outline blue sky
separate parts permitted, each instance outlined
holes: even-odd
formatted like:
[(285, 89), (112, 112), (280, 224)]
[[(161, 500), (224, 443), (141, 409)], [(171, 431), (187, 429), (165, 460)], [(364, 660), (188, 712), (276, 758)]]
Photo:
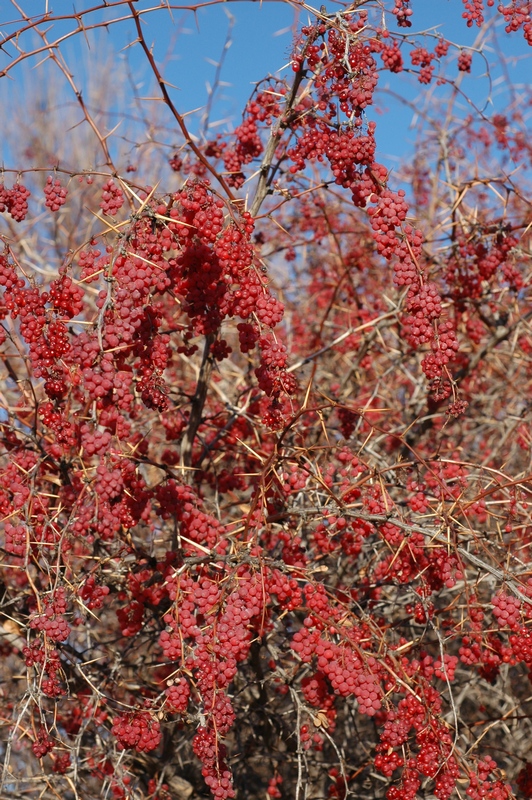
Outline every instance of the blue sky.
[[(228, 28), (227, 12), (233, 16), (232, 43), (226, 54), (221, 77), (224, 84), (218, 88), (211, 121), (218, 124), (214, 130), (224, 130), (239, 123), (242, 108), (255, 83), (269, 73), (284, 72), (290, 56), (293, 32), (297, 25), (307, 21), (308, 14), (281, 3), (242, 2), (224, 4), (199, 10), (197, 14), (174, 12), (175, 27), (170, 29), (168, 11), (163, 11), (148, 18), (145, 27), (147, 40), (154, 45), (169, 81), (179, 88), (172, 93), (179, 108), (189, 110), (206, 103), (206, 82), (212, 83), (216, 70), (213, 61), (218, 61), (223, 50)], [(469, 29), (461, 18), (463, 7), (461, 0), (413, 0), (414, 24), (409, 33), (425, 31), (440, 32), (456, 44), (473, 45), (478, 34), (477, 27)], [(391, 96), (382, 94), (381, 103), (387, 114), (375, 113), (374, 117), (378, 124), (378, 142), (383, 153), (399, 158), (407, 152), (415, 139), (410, 127), (413, 117), (412, 110)], [(465, 78), (463, 87), (479, 107), (486, 107), (486, 113), (491, 114), (493, 108), (506, 108), (509, 102), (506, 78), (495, 65), (496, 53), (486, 49), (485, 58), (491, 63), (491, 85), (487, 78), (486, 63), (478, 53), (474, 57), (472, 76)], [(506, 35), (499, 24), (497, 31), (497, 40), (507, 57), (507, 67), (514, 83), (523, 85), (532, 71), (531, 59), (532, 49), (524, 42), (521, 34)], [(387, 87), (414, 104), (426, 92), (426, 87), (422, 87), (412, 78), (381, 73), (381, 89)], [(456, 50), (451, 50), (449, 68), (451, 74), (456, 76)], [(339, 6), (329, 2), (326, 7), (332, 12)]]
[[(165, 79), (176, 88), (171, 89), (172, 98), (181, 114), (206, 106), (208, 96), (208, 85), (212, 85), (231, 24), (232, 28), (231, 43), (227, 50), (210, 117), (212, 133), (230, 129), (239, 123), (242, 109), (255, 83), (268, 74), (287, 72), (294, 29), (309, 18), (307, 13), (280, 2), (228, 2), (200, 9), (196, 12), (158, 8), (155, 0), (139, 0), (135, 5), (137, 9), (157, 9), (142, 17), (144, 32)], [(413, 111), (427, 91), (410, 76), (381, 73), (379, 106), (369, 110), (368, 117), (377, 120), (378, 159), (397, 162), (411, 153), (415, 136), (412, 124), (416, 117)], [(90, 66), (86, 67), (87, 43), (91, 44), (92, 57), (98, 59), (99, 48), (111, 49), (118, 59), (128, 60), (140, 97), (149, 91), (145, 58), (138, 45), (130, 46), (136, 37), (134, 27), (130, 19), (100, 31), (96, 37), (75, 37), (63, 47), (69, 66), (83, 84), (90, 80)], [(468, 29), (461, 17), (463, 5), (461, 0), (413, 0), (414, 24), (408, 34), (418, 33), (418, 43), (423, 44), (422, 31), (440, 32), (456, 44), (471, 45), (478, 33), (478, 28)], [(491, 67), (492, 83), (486, 77), (486, 64), (480, 54), (475, 54), (472, 76), (464, 78), (463, 91), (489, 114), (507, 107), (510, 101), (507, 76), (496, 66)], [(524, 42), (520, 33), (507, 36), (499, 25), (497, 41), (506, 55), (506, 67), (512, 83), (525, 85), (531, 70), (531, 49)], [(72, 14), (72, 0), (21, 0), (22, 7), (29, 13), (43, 12), (48, 6), (55, 14)], [(8, 24), (17, 15), (9, 0), (0, 0), (0, 29), (7, 33), (14, 28)], [(15, 82), (29, 65), (26, 61), (21, 68), (10, 73), (16, 80), (8, 87), (16, 102), (25, 102)], [(199, 131), (203, 113), (199, 112), (188, 117), (191, 131)], [(57, 35), (67, 31), (71, 23), (57, 23), (53, 31)], [(451, 51), (449, 70), (454, 76), (456, 51)], [(116, 96), (116, 104), (122, 108), (128, 104), (128, 97)], [(496, 54), (487, 49), (485, 54), (487, 61), (496, 62)], [(10, 58), (0, 51), (0, 65), (8, 63)], [(109, 92), (114, 92), (113, 75), (109, 74)], [(340, 7), (328, 1), (327, 10), (331, 12)], [(88, 8), (86, 0), (78, 1), (78, 5)], [(431, 88), (431, 92), (443, 93), (445, 89)]]

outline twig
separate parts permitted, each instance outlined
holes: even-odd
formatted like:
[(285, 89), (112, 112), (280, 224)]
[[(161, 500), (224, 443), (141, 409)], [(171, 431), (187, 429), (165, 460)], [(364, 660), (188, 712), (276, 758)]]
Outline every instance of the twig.
[(353, 334), (374, 326), (386, 319), (397, 316), (397, 311), (394, 310), (354, 328), (350, 328), (331, 342), (331, 343), (323, 347), (292, 365), (287, 370), (287, 372), (292, 372), (307, 364), (333, 348), (338, 344)]
[[(266, 146), (263, 159), (259, 171), (259, 178), (254, 198), (250, 210), (251, 216), (256, 217), (268, 192), (276, 170), (272, 168), (272, 163), (280, 140), (284, 132), (289, 126), (291, 119), (293, 109), (304, 74), (301, 69), (296, 73), (294, 81), (283, 112), (276, 126), (273, 130)], [(312, 43), (310, 39), (306, 41), (305, 49)]]
[(194, 396), (192, 400), (189, 422), (188, 426), (183, 438), (181, 450), (181, 463), (183, 467), (190, 467), (192, 460), (192, 450), (197, 431), (201, 423), (203, 410), (206, 400), (210, 377), (212, 370), (212, 360), (210, 356), (210, 350), (215, 338), (213, 334), (209, 334), (206, 338), (201, 366)]
[(182, 133), (186, 143), (194, 153), (198, 159), (220, 184), (228, 197), (234, 203), (238, 202), (224, 179), (212, 165), (194, 142), (191, 137), (183, 117), (177, 110), (168, 93), (166, 82), (160, 73), (152, 53), (145, 40), (140, 21), (140, 14), (134, 5), (133, 0), (128, 0), (128, 4), (135, 24), (139, 43), (143, 49), (155, 77), (159, 86), (165, 102), (175, 119)]

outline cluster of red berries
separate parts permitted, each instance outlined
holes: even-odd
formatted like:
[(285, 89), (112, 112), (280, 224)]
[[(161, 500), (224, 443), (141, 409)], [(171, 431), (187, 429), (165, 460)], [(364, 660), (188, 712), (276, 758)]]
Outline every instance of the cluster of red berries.
[[(532, 10), (528, 1), (521, 2), (518, 0), (512, 0), (509, 6), (504, 6), (502, 3), (498, 5), (498, 10), (503, 16), (506, 23), (505, 29), (507, 33), (514, 32), (522, 28), (525, 39), (529, 45), (532, 45)], [(490, 4), (494, 0), (490, 0)]]
[[(63, 273), (59, 278), (51, 282), (49, 290), (49, 295), (48, 302), (53, 306), (54, 312), (62, 317), (66, 317), (70, 319), (81, 313), (84, 303), (84, 294), (83, 290), (79, 285), (75, 284), (71, 277)], [(49, 328), (49, 338), (53, 335)], [(61, 329), (63, 333), (65, 337), (64, 329)]]
[[(450, 394), (451, 384), (443, 371), (456, 354), (458, 346), (450, 321), (434, 324), (441, 314), (441, 298), (435, 285), (431, 284), (428, 295), (423, 285), (422, 268), (422, 234), (405, 224), (408, 210), (404, 191), (392, 192), (386, 185), (387, 171), (373, 161), (375, 149), (374, 123), (369, 123), (365, 135), (359, 132), (361, 111), (371, 103), (377, 77), (373, 52), (380, 52), (386, 65), (397, 72), (402, 68), (402, 57), (396, 40), (389, 45), (377, 40), (363, 44), (352, 34), (355, 21), (347, 14), (342, 25), (328, 27), (322, 22), (301, 29), (306, 43), (301, 46), (297, 69), (301, 70), (305, 63), (315, 76), (314, 82), (319, 102), (307, 113), (301, 115), (300, 131), (295, 146), (286, 152), (294, 163), (290, 170), (294, 174), (303, 169), (307, 162), (328, 160), (335, 182), (351, 190), (354, 204), (364, 207), (369, 203), (368, 213), (378, 252), (393, 263), (395, 282), (399, 285), (411, 286), (407, 306), (407, 338), (413, 348), (429, 343), (434, 351), (423, 360), (423, 369), (432, 382), (433, 395), (438, 401)], [(414, 47), (410, 53), (412, 64), (421, 68), (420, 81), (429, 84), (434, 69), (433, 60), (444, 56), (449, 44), (440, 38), (433, 53), (422, 47)], [(397, 1), (393, 12), (402, 26), (409, 26), (411, 11), (408, 2)], [(333, 98), (338, 100), (340, 109), (351, 118), (346, 126), (338, 128)], [(459, 68), (465, 71), (470, 53), (462, 53)], [(366, 21), (363, 11), (356, 19), (358, 23)], [(327, 36), (327, 44), (318, 45), (316, 41)], [(453, 405), (453, 413), (458, 414), (463, 406)]]
[(28, 530), (23, 524), (13, 524), (14, 521), (6, 520), (4, 524), (5, 538), (5, 550), (15, 556), (22, 556), (26, 553), (28, 538)]
[(49, 646), (49, 642), (45, 639), (38, 638), (33, 640), (30, 645), (23, 648), (22, 653), (25, 663), (27, 667), (35, 667), (39, 673), (39, 683), (45, 696), (55, 698), (65, 695), (66, 691), (62, 685), (59, 676), (61, 672), (61, 664), (58, 651)]
[(122, 189), (116, 185), (114, 181), (111, 179), (105, 183), (102, 189), (102, 199), (100, 203), (100, 207), (105, 214), (109, 216), (115, 216), (123, 205), (124, 201), (124, 195)]
[(171, 713), (186, 713), (190, 695), (190, 686), (186, 678), (181, 677), (174, 681), (168, 681), (169, 684), (165, 692), (166, 694), (166, 699), (165, 708)]
[[(313, 26), (305, 26), (301, 31), (305, 38), (298, 53), (294, 54), (294, 68), (300, 71), (306, 61), (308, 67), (315, 75), (314, 83), (319, 100), (313, 109), (302, 109), (301, 120), (295, 127), (301, 130), (294, 147), (287, 151), (294, 164), (291, 168), (292, 173), (302, 170), (308, 161), (328, 159), (333, 174), (337, 183), (352, 190), (356, 194), (358, 181), (364, 181), (365, 169), (372, 165), (375, 149), (375, 123), (370, 122), (365, 133), (361, 133), (361, 115), (364, 109), (371, 104), (377, 83), (376, 61), (371, 53), (380, 49), (380, 44), (364, 44), (354, 35), (364, 24), (366, 18), (364, 10), (357, 17), (345, 16), (342, 31), (319, 22)], [(349, 124), (338, 128), (336, 117), (336, 100), (339, 104), (340, 111), (349, 117)], [(319, 46), (313, 43), (326, 34), (328, 40)]]
[(42, 758), (54, 749), (54, 741), (44, 726), (40, 726), (37, 732), (36, 737), (32, 745), (33, 754), (38, 758)]
[(0, 212), (8, 211), (11, 216), (15, 221), (20, 222), (24, 220), (28, 211), (28, 199), (30, 196), (30, 192), (23, 184), (16, 182), (11, 189), (7, 189), (2, 183), (0, 186)]
[[(484, 18), (483, 14), (484, 10), (484, 0), (463, 0), (465, 9), (462, 16), (467, 22), (467, 26), (471, 28), (474, 23), (480, 28), (484, 22)], [(495, 0), (487, 0), (488, 7), (492, 7)]]
[(413, 12), (409, 5), (410, 0), (395, 0), (395, 5), (391, 12), (396, 16), (398, 27), (411, 27), (412, 23), (409, 19)]
[(44, 187), (45, 201), (45, 206), (53, 212), (57, 212), (62, 207), (66, 201), (67, 195), (67, 189), (62, 186), (60, 180), (57, 178), (54, 179), (50, 176), (49, 176)]
[(431, 84), (434, 68), (432, 62), (434, 55), (425, 48), (421, 47), (416, 47), (410, 51), (410, 57), (412, 65), (421, 67), (418, 80), (421, 84)]
[(64, 617), (67, 607), (66, 593), (64, 587), (59, 587), (49, 596), (44, 596), (44, 609), (42, 613), (36, 613), (31, 615), (29, 624), (32, 629), (38, 630), (44, 633), (53, 641), (61, 642), (67, 639), (71, 630), (70, 626)]
[[(336, 182), (351, 190), (355, 205), (365, 206), (368, 198), (382, 189), (381, 182), (386, 179), (386, 170), (373, 162), (375, 147), (374, 135), (375, 123), (368, 123), (365, 134), (361, 130), (361, 112), (371, 103), (377, 82), (376, 63), (371, 53), (382, 51), (381, 41), (362, 42), (355, 34), (365, 25), (366, 16), (364, 10), (356, 17), (346, 15), (340, 30), (335, 26), (328, 27), (321, 22), (301, 29), (305, 39), (294, 61), (298, 70), (302, 69), (306, 58), (307, 67), (315, 73), (314, 83), (319, 100), (312, 109), (302, 109), (301, 122), (295, 126), (301, 129), (295, 146), (287, 152), (294, 164), (290, 170), (294, 173), (302, 169), (307, 161), (328, 159)], [(345, 126), (338, 127), (336, 102), (349, 119)], [(326, 35), (327, 41), (318, 46), (313, 42)]]
[(81, 250), (78, 255), (78, 265), (80, 272), (80, 281), (83, 283), (88, 284), (97, 280), (100, 273), (96, 264), (101, 255), (101, 250), (92, 247), (85, 250)]
[(105, 597), (107, 597), (110, 591), (109, 587), (105, 585), (100, 585), (96, 583), (96, 579), (94, 575), (90, 575), (81, 588), (79, 592), (79, 596), (84, 602), (88, 609), (92, 610), (102, 608)]
[(248, 164), (260, 155), (264, 151), (259, 129), (259, 123), (270, 125), (273, 118), (279, 116), (280, 108), (276, 98), (276, 92), (272, 89), (257, 93), (248, 103), (244, 112), (244, 118), (242, 122), (235, 130), (233, 136), (234, 143), (229, 147), (226, 142), (217, 141), (218, 152), (214, 154), (211, 144), (211, 155), (222, 156), (225, 169), (227, 173), (226, 180), (229, 185), (238, 188), (243, 185), (245, 178), (242, 167)]
[(471, 71), (472, 59), (472, 54), (465, 51), (461, 51), (458, 57), (458, 63), (457, 61), (459, 71), (468, 73)]
[[(513, 595), (507, 594), (504, 590), (500, 590), (492, 599), (493, 615), (501, 628), (507, 627), (514, 632), (519, 630), (521, 626), (522, 608), (522, 601)], [(532, 616), (532, 606), (529, 605), (527, 609), (529, 616)]]
[(68, 771), (71, 766), (71, 757), (68, 752), (66, 753), (61, 753), (55, 756), (55, 758), (52, 769), (57, 774), (64, 774)]
[(279, 775), (277, 775), (272, 777), (269, 781), (267, 791), (268, 796), (274, 798), (282, 798), (282, 793), (280, 786), (283, 781), (282, 777)]
[(486, 756), (482, 759), (480, 759), (477, 765), (477, 773), (471, 773), (469, 776), (470, 782), (466, 791), (468, 796), (475, 800), (479, 800), (488, 797), (492, 800), (509, 800), (514, 796), (510, 785), (499, 779), (489, 780), (490, 776), (496, 771), (497, 767), (496, 763), (490, 756)]
[[(453, 792), (460, 774), (458, 764), (453, 754), (453, 742), (448, 730), (436, 719), (442, 701), (436, 691), (426, 685), (424, 691), (426, 704), (408, 694), (399, 702), (396, 709), (387, 712), (380, 743), (377, 747), (378, 754), (375, 760), (376, 766), (389, 778), (397, 768), (404, 767), (399, 784), (390, 788), (386, 796), (399, 800), (405, 798), (414, 799), (424, 777), (432, 778), (434, 782), (434, 793), (439, 800), (447, 800)], [(405, 762), (404, 756), (405, 750), (404, 745), (411, 737), (413, 731), (417, 752)]]
[(97, 468), (96, 473), (96, 479), (95, 490), (102, 501), (108, 501), (120, 496), (124, 487), (123, 477), (120, 469), (116, 468), (109, 470), (105, 463), (100, 463)]
[(391, 73), (401, 73), (404, 67), (404, 64), (398, 41), (394, 39), (390, 44), (383, 45), (380, 54), (384, 65)]
[(116, 738), (120, 749), (128, 749), (133, 748), (140, 752), (149, 752), (156, 749), (159, 745), (161, 740), (161, 731), (159, 721), (148, 711), (137, 711), (125, 713), (119, 716), (113, 721), (112, 732)]
[(217, 800), (227, 800), (235, 797), (235, 792), (232, 786), (232, 778), (231, 773), (225, 761), (227, 752), (225, 745), (218, 742), (215, 732), (199, 727), (193, 741), (193, 751), (203, 764), (202, 772), (205, 782), (210, 789), (213, 796)]
[(144, 620), (144, 612), (145, 608), (143, 603), (136, 600), (131, 600), (127, 605), (117, 610), (116, 614), (122, 635), (125, 637), (134, 637), (142, 628)]
[(412, 346), (416, 347), (423, 343), (432, 341), (434, 337), (434, 327), (432, 323), (440, 317), (442, 312), (441, 300), (437, 286), (431, 282), (422, 286), (417, 284), (411, 287), (408, 293), (406, 303), (407, 314), (403, 320), (407, 339)]

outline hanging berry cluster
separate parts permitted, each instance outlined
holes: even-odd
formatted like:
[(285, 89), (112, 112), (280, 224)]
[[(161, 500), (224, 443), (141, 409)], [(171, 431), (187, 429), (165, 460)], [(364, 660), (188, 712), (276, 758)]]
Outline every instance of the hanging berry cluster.
[[(301, 30), (303, 38), (293, 59), (293, 70), (298, 73), (307, 70), (312, 76), (312, 83), (317, 99), (312, 108), (301, 107), (299, 120), (291, 128), (297, 135), (296, 145), (286, 152), (294, 163), (290, 170), (295, 175), (310, 162), (327, 162), (336, 183), (351, 191), (354, 205), (367, 209), (377, 252), (392, 264), (396, 285), (410, 287), (405, 309), (410, 343), (413, 348), (427, 342), (433, 351), (422, 360), (422, 368), (429, 379), (434, 397), (440, 401), (450, 396), (452, 389), (452, 377), (448, 368), (459, 348), (453, 323), (449, 319), (440, 321), (442, 310), (438, 287), (430, 283), (430, 300), (428, 304), (423, 249), (423, 234), (407, 222), (408, 208), (404, 190), (392, 191), (387, 184), (387, 169), (374, 160), (376, 123), (364, 123), (366, 109), (371, 106), (378, 79), (377, 64), (373, 54), (383, 51), (382, 39), (363, 36), (368, 14), (362, 10), (358, 15), (337, 15), (332, 23), (318, 22)], [(411, 51), (412, 64), (422, 66), (421, 82), (430, 82), (432, 74), (431, 55), (422, 47)], [(385, 49), (384, 63), (392, 71), (400, 71), (400, 53), (394, 49), (394, 57)], [(401, 11), (393, 10), (406, 23), (408, 9), (404, 3)], [(339, 113), (348, 119), (341, 123)]]

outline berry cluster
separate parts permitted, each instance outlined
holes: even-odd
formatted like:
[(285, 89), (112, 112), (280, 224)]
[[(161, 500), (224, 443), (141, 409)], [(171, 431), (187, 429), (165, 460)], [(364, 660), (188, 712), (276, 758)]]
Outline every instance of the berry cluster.
[[(319, 16), (303, 28), (292, 57), (292, 87), (269, 80), (257, 88), (233, 137), (184, 148), (169, 161), (172, 170), (190, 178), (166, 195), (131, 184), (136, 212), (82, 244), (72, 233), (72, 250), (58, 247), (54, 277), (27, 274), (27, 239), (17, 241), (15, 224), (0, 256), (0, 343), (4, 373), (0, 425), (0, 485), (2, 588), (10, 612), (0, 619), (2, 680), (20, 679), (17, 658), (28, 668), (28, 685), (14, 700), (4, 691), (2, 715), (29, 739), (59, 789), (78, 780), (112, 797), (167, 800), (179, 781), (170, 762), (165, 786), (156, 752), (190, 762), (195, 754), (211, 796), (223, 800), (248, 791), (276, 798), (304, 792), (342, 798), (362, 792), (392, 800), (411, 800), (423, 793), (446, 800), (462, 785), (468, 797), (504, 800), (512, 795), (493, 759), (477, 755), (476, 731), (512, 777), (520, 713), (511, 718), (508, 748), (495, 750), (493, 726), (468, 725), (478, 696), (510, 666), (504, 696), (532, 671), (532, 581), (526, 582), (531, 537), (525, 484), (530, 444), (527, 398), (532, 344), (526, 328), (529, 280), (524, 239), (530, 224), (517, 170), (499, 216), (484, 180), (466, 182), (452, 214), (431, 172), (429, 151), (420, 150), (410, 168), (413, 199), (388, 184), (388, 169), (376, 161), (376, 125), (370, 118), (381, 60), (388, 73), (400, 74), (407, 59), (426, 85), (450, 44), (439, 37), (432, 53), (406, 34), (390, 34), (385, 27), (390, 9), (401, 28), (410, 28), (410, 0), (385, 3), (382, 28), (374, 28), (371, 8)], [(511, 110), (458, 130), (447, 157), (465, 172), (464, 139), (479, 157), (529, 158), (530, 148)], [(265, 153), (257, 181), (267, 197), (256, 221), (232, 192), (228, 202), (217, 192), (244, 185), (246, 167)], [(377, 747), (356, 765), (330, 766), (355, 726)], [(19, 222), (28, 214), (28, 189), (0, 186), (0, 210)], [(114, 172), (103, 186), (100, 211), (116, 218), (129, 184)], [(264, 258), (287, 264), (285, 303), (274, 297)], [(67, 190), (52, 176), (45, 184), (44, 214), (63, 208)], [(518, 0), (502, 11), (508, 25), (529, 30), (529, 5)], [(485, 3), (464, 0), (466, 22), (480, 24)], [(207, 164), (224, 163), (219, 190), (206, 181)], [(433, 233), (426, 242), (414, 219), (432, 214)], [(531, 795), (528, 763), (516, 779), (522, 793)], [(62, 230), (75, 203), (69, 203), (48, 230)], [(305, 391), (299, 394), (291, 358), (305, 374)], [(499, 693), (493, 692), (489, 713), (502, 716)], [(467, 394), (472, 418), (457, 420), (467, 406), (456, 389)], [(470, 51), (459, 56), (459, 70), (470, 71)], [(464, 703), (453, 703), (464, 686), (475, 688)], [(501, 380), (517, 388), (512, 397), (500, 393)], [(425, 376), (432, 382), (428, 403), (421, 390)], [(447, 415), (437, 404), (449, 397)], [(412, 349), (423, 349), (421, 367)], [(268, 766), (255, 770), (259, 755)]]
[(13, 521), (8, 520), (4, 523), (5, 537), (5, 550), (9, 553), (16, 556), (22, 556), (26, 553), (28, 538), (28, 530), (23, 524), (13, 524)]
[(440, 317), (442, 312), (441, 301), (437, 286), (431, 282), (422, 286), (416, 285), (410, 288), (407, 296), (406, 307), (408, 314), (403, 321), (407, 338), (410, 344), (415, 347), (432, 340), (434, 336), (434, 328), (432, 323)]
[(100, 203), (100, 207), (105, 214), (109, 216), (115, 216), (118, 211), (122, 206), (124, 202), (124, 197), (122, 189), (116, 185), (112, 179), (111, 179), (105, 183), (102, 189), (102, 199)]
[(110, 590), (108, 586), (104, 585), (97, 585), (95, 575), (90, 575), (85, 582), (79, 591), (79, 595), (84, 602), (87, 608), (91, 610), (101, 608), (103, 604), (105, 597), (109, 594)]
[(218, 800), (224, 800), (235, 797), (235, 793), (232, 787), (231, 773), (225, 761), (227, 753), (226, 747), (217, 741), (215, 733), (200, 726), (193, 740), (193, 751), (203, 764), (202, 771), (205, 782), (210, 789), (213, 796)]
[(165, 708), (171, 713), (185, 713), (187, 709), (190, 695), (190, 687), (188, 682), (183, 676), (176, 681), (169, 681), (166, 691), (166, 701)]
[(159, 722), (147, 711), (126, 712), (113, 720), (112, 732), (117, 739), (119, 749), (134, 749), (140, 752), (148, 752), (154, 750), (159, 746), (161, 739), (161, 731)]
[(59, 587), (51, 595), (44, 598), (45, 606), (43, 613), (36, 613), (31, 616), (29, 625), (33, 629), (43, 632), (50, 640), (60, 642), (66, 640), (70, 634), (71, 629), (70, 626), (64, 617), (67, 607), (66, 593), (64, 587)]
[(505, 29), (507, 33), (514, 32), (522, 28), (525, 39), (529, 45), (532, 45), (532, 10), (528, 1), (520, 2), (520, 0), (512, 0), (508, 6), (504, 6), (502, 3), (498, 5), (498, 11), (503, 15), (506, 25)]
[(525, 798), (529, 798), (532, 797), (532, 765), (528, 760), (520, 771), (517, 777), (516, 781), (519, 788)]
[(460, 72), (465, 72), (469, 73), (471, 70), (472, 58), (472, 54), (465, 51), (461, 51), (458, 57), (457, 65)]
[(30, 196), (30, 191), (23, 185), (17, 182), (11, 189), (7, 189), (2, 183), (0, 186), (0, 212), (8, 211), (11, 216), (15, 221), (20, 222), (24, 220), (28, 211), (28, 199)]
[(383, 46), (380, 53), (383, 63), (386, 69), (393, 73), (401, 73), (404, 67), (404, 64), (398, 41), (394, 39), (391, 43)]
[[(426, 290), (423, 272), (422, 234), (406, 223), (408, 208), (403, 189), (394, 194), (386, 185), (387, 171), (374, 161), (375, 145), (375, 123), (369, 122), (363, 132), (361, 113), (372, 102), (377, 80), (377, 73), (373, 52), (380, 52), (386, 66), (395, 71), (402, 70), (402, 58), (396, 41), (386, 45), (386, 37), (363, 44), (355, 34), (366, 21), (365, 11), (356, 16), (345, 15), (340, 26), (334, 25), (329, 29), (320, 20), (316, 25), (303, 27), (304, 42), (293, 59), (298, 72), (305, 67), (314, 74), (314, 85), (319, 101), (313, 109), (302, 111), (300, 130), (295, 146), (286, 151), (293, 162), (291, 174), (299, 173), (310, 162), (327, 160), (335, 182), (351, 190), (354, 205), (368, 208), (373, 236), (378, 252), (393, 264), (395, 283), (411, 287), (408, 297), (406, 323), (408, 342), (414, 347), (429, 343), (434, 351), (423, 359), (423, 370), (432, 382), (433, 397), (439, 401), (450, 394), (452, 384), (444, 371), (457, 353), (457, 340), (449, 320), (435, 324), (441, 315), (441, 303), (439, 291), (434, 283)], [(419, 81), (430, 84), (434, 68), (433, 59), (442, 57), (447, 52), (448, 42), (439, 40), (434, 54), (422, 47), (413, 48), (410, 54), (412, 65), (420, 67)], [(409, 26), (411, 11), (407, 2), (397, 2), (393, 11), (400, 26)], [(345, 126), (339, 126), (334, 99), (349, 121)], [(466, 69), (465, 59), (459, 62), (460, 69)], [(452, 408), (458, 414), (458, 405)]]
[(322, 639), (317, 631), (311, 632), (306, 628), (294, 634), (292, 641), (292, 648), (304, 662), (310, 662), (315, 655), (318, 666), (327, 677), (334, 692), (345, 697), (352, 695), (356, 697), (360, 712), (369, 716), (375, 715), (381, 707), (382, 695), (380, 668), (373, 657), (368, 658), (365, 665), (355, 651), (347, 647), (338, 646), (333, 642)]
[(412, 23), (409, 19), (413, 12), (409, 5), (410, 0), (395, 0), (395, 5), (391, 12), (396, 16), (398, 27), (411, 27)]
[(54, 179), (50, 176), (49, 176), (44, 187), (45, 201), (45, 206), (53, 212), (57, 212), (62, 207), (66, 201), (67, 195), (67, 189), (62, 186), (60, 180), (57, 178)]
[[(484, 10), (484, 0), (463, 0), (465, 10), (461, 16), (466, 19), (468, 27), (472, 27), (474, 23), (480, 28), (484, 22), (484, 18), (483, 14)], [(487, 0), (488, 8), (494, 5), (495, 0)]]
[(23, 648), (22, 653), (26, 666), (35, 668), (39, 676), (39, 682), (45, 696), (53, 698), (58, 698), (66, 694), (66, 690), (61, 683), (59, 676), (61, 672), (61, 664), (58, 651), (50, 647), (49, 643), (46, 639), (42, 640), (40, 638), (34, 640), (30, 645)]
[(225, 169), (227, 173), (226, 178), (228, 185), (238, 188), (243, 185), (245, 178), (242, 167), (250, 163), (263, 152), (263, 146), (259, 131), (259, 124), (270, 125), (273, 119), (279, 115), (280, 107), (273, 87), (256, 94), (248, 103), (244, 112), (244, 118), (241, 124), (234, 131), (233, 142), (230, 146), (225, 142), (218, 140), (217, 145), (210, 144), (209, 156), (222, 156)]
[(506, 593), (504, 591), (500, 591), (492, 598), (493, 614), (500, 628), (507, 627), (514, 631), (519, 630), (521, 618), (521, 608), (522, 604), (520, 600), (514, 596)]
[(42, 758), (54, 749), (54, 741), (50, 736), (47, 730), (42, 725), (38, 731), (35, 739), (32, 745), (33, 752), (36, 758)]
[(412, 65), (421, 67), (418, 78), (419, 83), (424, 84), (431, 84), (434, 69), (434, 65), (431, 63), (434, 57), (435, 56), (425, 48), (421, 47), (416, 47), (410, 51), (410, 57)]

